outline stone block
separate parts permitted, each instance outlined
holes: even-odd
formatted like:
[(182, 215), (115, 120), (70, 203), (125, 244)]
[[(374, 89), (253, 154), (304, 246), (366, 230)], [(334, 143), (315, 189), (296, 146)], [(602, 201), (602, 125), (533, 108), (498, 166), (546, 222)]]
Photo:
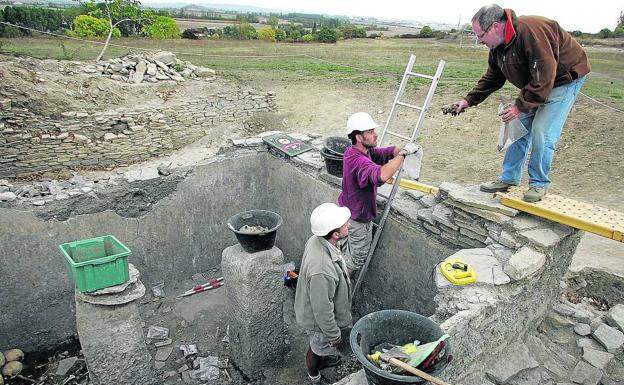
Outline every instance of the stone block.
[(488, 221), (493, 222), (500, 224), (504, 224), (510, 221), (511, 217), (507, 215), (474, 207), (468, 206), (462, 203), (449, 198), (446, 202), (448, 204), (462, 210), (466, 212), (480, 217)]
[(520, 280), (531, 276), (540, 270), (545, 263), (546, 259), (545, 255), (528, 246), (524, 246), (512, 256), (505, 266), (504, 269), (505, 273), (510, 276), (514, 280)]
[(589, 324), (581, 323), (579, 323), (574, 326), (574, 332), (578, 335), (583, 336), (587, 336), (591, 334), (591, 328)]
[(503, 205), (490, 193), (485, 193), (480, 191), (478, 186), (459, 186), (451, 188), (448, 192), (448, 196), (455, 201), (463, 204), (467, 206), (503, 214), (511, 217), (515, 216), (520, 212), (517, 210)]
[(226, 282), (236, 282), (236, 285), (226, 285), (227, 308), (226, 312), (230, 328), (230, 343), (231, 355), (238, 368), (251, 378), (259, 377), (263, 367), (277, 365), (288, 349), (285, 343), (286, 327), (283, 316), (284, 288), (282, 280), (283, 253), (277, 248), (249, 254), (238, 244), (224, 249), (222, 256), (222, 270)]
[(527, 334), (525, 338), (525, 343), (538, 362), (549, 371), (561, 378), (567, 378), (567, 376), (578, 360), (573, 356), (567, 353), (565, 350), (555, 343), (549, 340), (544, 341), (538, 337), (532, 334)]
[(617, 304), (609, 309), (609, 310), (605, 317), (607, 324), (624, 332), (624, 304)]
[(603, 375), (602, 371), (581, 360), (578, 362), (570, 376), (570, 380), (577, 384), (588, 385), (598, 385)]
[(458, 230), (460, 230), (460, 234), (482, 243), (486, 241), (487, 236), (486, 235), (482, 235), (475, 232), (464, 227), (462, 227)]
[(439, 223), (448, 227), (454, 231), (458, 231), (459, 227), (453, 223), (451, 218), (452, 216), (452, 210), (447, 206), (443, 204), (439, 204), (434, 207), (432, 213), (432, 217), (434, 221)]
[(560, 242), (562, 238), (559, 233), (558, 233), (551, 228), (538, 228), (536, 229), (523, 231), (519, 233), (519, 237), (527, 241), (540, 248), (544, 249), (549, 248), (554, 246)]
[(424, 193), (417, 190), (406, 190), (405, 193), (405, 195), (413, 199), (418, 201), (419, 200), (426, 195)]
[(434, 222), (432, 214), (433, 210), (429, 208), (425, 208), (425, 209), (418, 210), (417, 217), (418, 215), (418, 219), (428, 223), (429, 224), (435, 226), (436, 223)]
[(624, 333), (603, 323), (601, 323), (593, 333), (593, 338), (597, 340), (607, 351), (607, 352), (615, 354), (622, 346), (624, 343)]
[(427, 194), (420, 199), (420, 203), (424, 206), (428, 208), (431, 208), (437, 204), (436, 199), (434, 196)]
[(521, 341), (517, 341), (509, 345), (503, 355), (506, 359), (498, 361), (498, 364), (491, 368), (486, 369), (486, 374), (497, 383), (501, 384), (505, 384), (521, 372), (521, 371), (538, 367), (539, 363), (532, 357), (526, 345)]
[(603, 371), (615, 356), (613, 354), (593, 349), (589, 347), (583, 347), (583, 359), (584, 359), (593, 366)]

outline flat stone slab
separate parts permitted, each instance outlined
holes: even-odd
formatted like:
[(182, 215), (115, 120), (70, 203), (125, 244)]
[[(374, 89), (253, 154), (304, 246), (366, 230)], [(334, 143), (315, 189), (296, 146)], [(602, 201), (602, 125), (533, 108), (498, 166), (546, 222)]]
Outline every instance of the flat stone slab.
[(79, 292), (76, 288), (76, 298), (84, 302), (98, 305), (113, 306), (129, 303), (143, 297), (146, 291), (146, 289), (141, 280), (137, 280), (134, 284), (129, 285), (126, 290), (120, 293), (115, 293), (95, 296)]
[(570, 380), (576, 384), (589, 385), (598, 385), (603, 375), (602, 371), (581, 360), (578, 362), (570, 376)]
[(66, 376), (69, 371), (74, 365), (78, 360), (78, 358), (76, 357), (67, 357), (69, 358), (62, 359), (59, 363), (56, 372), (56, 376), (60, 376), (62, 377)]
[(536, 359), (543, 367), (562, 378), (566, 378), (567, 375), (577, 362), (576, 358), (567, 353), (563, 348), (549, 340), (545, 341), (536, 336), (528, 333), (525, 339), (527, 346)]
[(504, 268), (505, 273), (510, 276), (514, 280), (521, 280), (534, 274), (540, 270), (545, 263), (546, 259), (545, 255), (527, 246), (524, 246), (514, 254), (512, 256)]
[(618, 304), (610, 308), (604, 320), (611, 326), (618, 329), (622, 332), (624, 332), (624, 304)]
[(587, 347), (583, 347), (583, 359), (584, 359), (593, 366), (601, 370), (604, 370), (606, 366), (610, 363), (614, 356), (613, 354), (601, 351)]
[(517, 215), (520, 211), (503, 205), (490, 193), (485, 193), (480, 191), (478, 186), (454, 186), (447, 191), (450, 198), (467, 206), (495, 212), (507, 215), (512, 217)]
[(539, 363), (532, 357), (526, 345), (522, 341), (518, 341), (511, 344), (503, 355), (505, 359), (499, 361), (499, 365), (489, 369), (487, 369), (486, 374), (497, 383), (504, 384), (513, 378), (519, 373), (524, 370), (538, 367)]
[[(477, 278), (477, 282), (495, 285), (500, 285), (508, 283), (512, 280), (509, 277), (503, 270), (503, 266), (493, 254), (491, 250), (487, 248), (476, 248), (472, 249), (463, 249), (448, 257), (447, 259), (451, 258), (458, 259), (471, 265), (475, 271)], [(440, 265), (436, 270), (436, 283), (439, 288), (454, 285), (444, 277), (440, 270)]]
[(621, 348), (624, 343), (624, 333), (618, 330), (603, 323), (593, 332), (593, 338), (597, 340), (608, 352), (614, 354)]
[(523, 231), (519, 233), (520, 238), (526, 239), (528, 242), (532, 243), (537, 246), (543, 248), (549, 248), (554, 246), (560, 242), (562, 238), (566, 236), (564, 232), (559, 232), (552, 228), (538, 228), (535, 229)]
[(313, 151), (309, 151), (298, 155), (294, 157), (294, 161), (313, 168), (317, 170), (321, 170), (325, 165), (324, 160), (319, 152)]
[(155, 356), (155, 360), (158, 361), (166, 361), (169, 357), (173, 351), (173, 347), (169, 346), (171, 347), (164, 347), (157, 349)]
[(587, 336), (591, 334), (591, 328), (589, 324), (579, 323), (574, 326), (574, 332), (579, 335), (582, 336)]
[(366, 376), (364, 369), (362, 369), (357, 372), (353, 373), (337, 382), (336, 382), (331, 385), (370, 385), (367, 381)]

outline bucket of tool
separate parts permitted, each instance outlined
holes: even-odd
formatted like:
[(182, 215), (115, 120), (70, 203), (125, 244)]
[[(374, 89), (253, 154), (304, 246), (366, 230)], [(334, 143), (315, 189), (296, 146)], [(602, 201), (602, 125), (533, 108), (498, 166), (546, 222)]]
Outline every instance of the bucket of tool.
[[(427, 381), (415, 376), (395, 374), (384, 370), (368, 360), (367, 355), (372, 353), (371, 350), (379, 344), (388, 343), (400, 346), (418, 340), (425, 343), (437, 340), (445, 334), (436, 323), (427, 318), (416, 313), (400, 310), (384, 310), (371, 313), (361, 318), (353, 327), (350, 336), (350, 346), (356, 357), (364, 368), (369, 384), (374, 385), (423, 384)], [(434, 366), (434, 370), (427, 373), (433, 376), (439, 376), (451, 360), (451, 347), (448, 338), (445, 342), (444, 351)]]
[(332, 136), (324, 139), (324, 147), (329, 154), (336, 156), (342, 157), (347, 148), (352, 144), (350, 139), (343, 137), (336, 136)]
[(228, 227), (235, 235), (238, 241), (246, 252), (253, 253), (270, 249), (274, 246), (277, 230), (282, 225), (283, 221), (281, 216), (275, 212), (264, 210), (251, 210), (239, 213), (229, 218), (227, 223)]
[(342, 156), (332, 155), (326, 148), (322, 148), (320, 152), (322, 157), (324, 158), (325, 163), (327, 172), (330, 174), (338, 177), (342, 177), (343, 165), (343, 160)]

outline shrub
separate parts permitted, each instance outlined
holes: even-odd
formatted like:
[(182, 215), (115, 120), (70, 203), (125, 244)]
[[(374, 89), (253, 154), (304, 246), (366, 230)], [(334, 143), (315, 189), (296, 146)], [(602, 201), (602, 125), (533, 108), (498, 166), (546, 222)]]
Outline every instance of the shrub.
[(286, 38), (286, 34), (284, 30), (278, 28), (278, 29), (275, 30), (275, 36), (277, 41), (284, 41)]
[(301, 33), (297, 30), (295, 30), (290, 32), (290, 39), (293, 41), (299, 41), (301, 38)]
[(301, 40), (304, 42), (311, 42), (315, 40), (315, 35), (311, 34), (306, 34), (302, 36)]
[(575, 37), (579, 37), (583, 34), (582, 33), (580, 30), (576, 30), (572, 32), (571, 31), (571, 35)]
[(187, 39), (199, 39), (203, 38), (205, 34), (204, 34), (202, 30), (194, 29), (185, 29), (182, 34), (182, 38)]
[(322, 28), (318, 34), (318, 38), (316, 39), (320, 42), (325, 43), (336, 43), (339, 37), (337, 30), (328, 28)]
[[(68, 36), (79, 37), (107, 37), (110, 29), (109, 21), (107, 20), (88, 15), (80, 15), (75, 18), (73, 22), (74, 28), (73, 30), (68, 32)], [(112, 37), (117, 38), (121, 37), (121, 32), (116, 26), (113, 30)]]
[(424, 38), (428, 38), (433, 36), (433, 31), (431, 27), (429, 26), (425, 26), (420, 30), (419, 35), (420, 37)]
[(211, 40), (219, 40), (220, 38), (220, 34), (218, 33), (213, 33), (210, 37)]
[(152, 23), (143, 27), (143, 32), (147, 34), (150, 38), (161, 39), (173, 39), (181, 37), (180, 30), (177, 24), (173, 18), (166, 16), (157, 16)]
[(276, 37), (276, 33), (274, 29), (270, 27), (266, 27), (264, 28), (263, 28), (258, 32), (257, 37), (259, 40), (275, 42), (277, 41)]
[(22, 30), (18, 27), (10, 26), (5, 25), (4, 27), (3, 25), (3, 30), (1, 36), (3, 37), (10, 38), (14, 38), (23, 36)]
[(598, 37), (603, 38), (609, 38), (613, 36), (613, 33), (609, 28), (605, 28), (598, 32)]

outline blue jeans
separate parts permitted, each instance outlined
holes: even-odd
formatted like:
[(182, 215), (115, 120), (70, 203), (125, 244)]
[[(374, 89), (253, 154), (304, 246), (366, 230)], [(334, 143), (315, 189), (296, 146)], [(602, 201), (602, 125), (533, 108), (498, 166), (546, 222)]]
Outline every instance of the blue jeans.
[(585, 76), (568, 84), (554, 88), (544, 104), (527, 113), (522, 113), (519, 118), (528, 131), (528, 134), (510, 145), (506, 152), (503, 163), (503, 170), (499, 180), (509, 184), (516, 185), (520, 184), (524, 167), (530, 146), (531, 146), (531, 154), (528, 166), (529, 186), (548, 187), (550, 183), (549, 174), (556, 144), (560, 137), (565, 122), (580, 90), (585, 81)]

